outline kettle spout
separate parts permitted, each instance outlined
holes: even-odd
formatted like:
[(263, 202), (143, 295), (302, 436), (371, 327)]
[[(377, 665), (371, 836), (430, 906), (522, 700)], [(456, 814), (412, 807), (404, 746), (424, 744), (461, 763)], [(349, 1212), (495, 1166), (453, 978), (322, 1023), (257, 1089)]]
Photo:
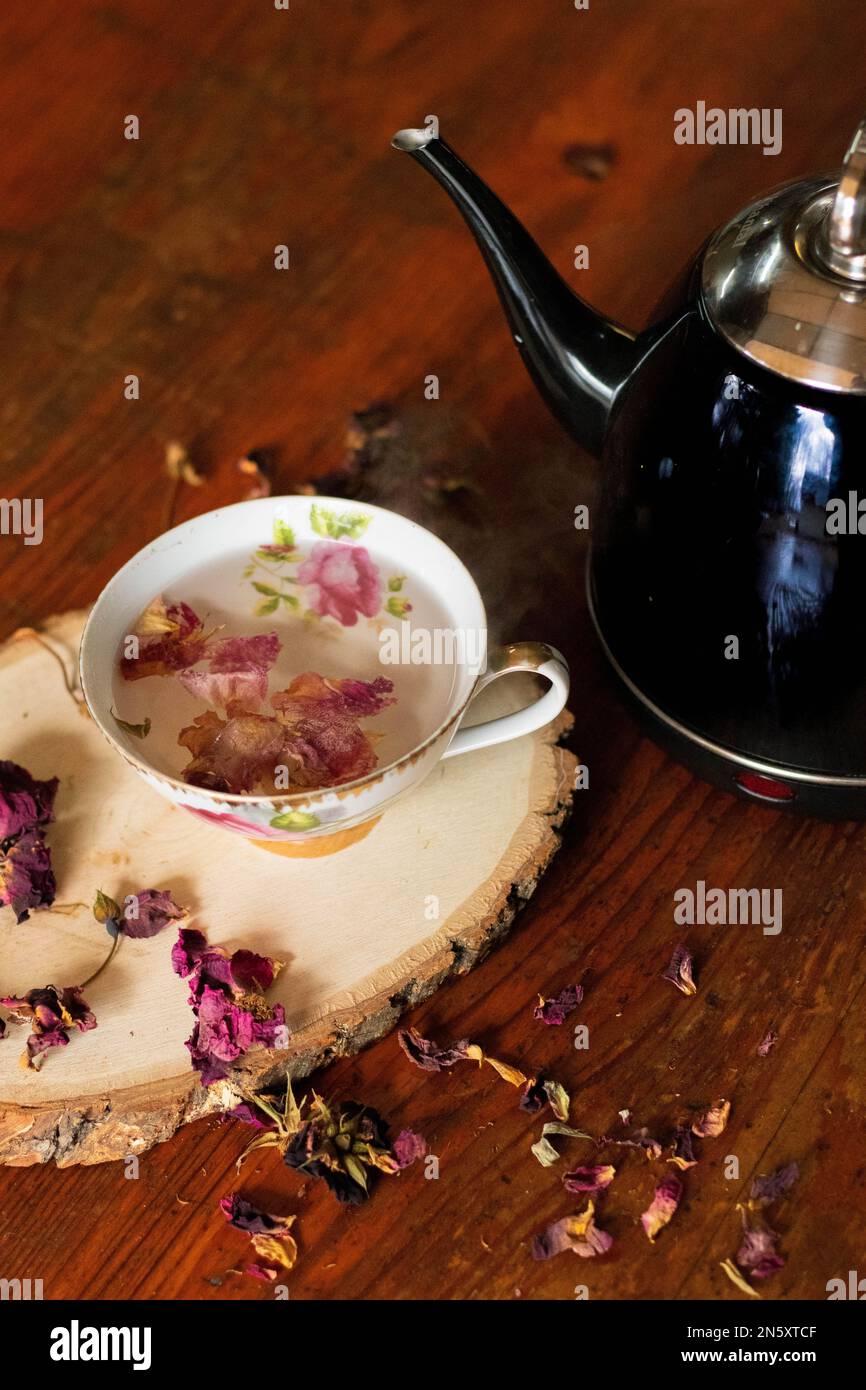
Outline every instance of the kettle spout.
[(633, 333), (596, 312), (571, 290), (515, 216), (431, 127), (397, 131), (391, 145), (407, 153), (431, 173), (454, 201), (475, 237), (493, 279), (523, 360), (548, 406), (572, 436), (593, 453), (599, 454), (613, 399), (639, 358)]

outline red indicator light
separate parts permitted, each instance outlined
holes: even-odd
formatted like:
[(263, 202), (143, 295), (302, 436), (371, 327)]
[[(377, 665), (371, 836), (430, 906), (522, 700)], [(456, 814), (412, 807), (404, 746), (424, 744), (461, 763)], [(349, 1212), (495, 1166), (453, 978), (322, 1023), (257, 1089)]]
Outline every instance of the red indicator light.
[(770, 802), (789, 802), (795, 798), (796, 792), (790, 785), (769, 777), (754, 773), (747, 772), (735, 775), (733, 780), (742, 790), (759, 799)]

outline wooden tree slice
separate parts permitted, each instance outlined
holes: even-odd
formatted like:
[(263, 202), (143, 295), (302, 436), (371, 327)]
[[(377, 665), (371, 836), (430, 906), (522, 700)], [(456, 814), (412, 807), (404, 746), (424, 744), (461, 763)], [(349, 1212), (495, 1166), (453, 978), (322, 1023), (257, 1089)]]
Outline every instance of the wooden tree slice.
[[(170, 1136), (181, 1123), (236, 1105), (241, 1091), (287, 1076), (302, 1077), (336, 1056), (352, 1054), (393, 1027), (402, 1011), (434, 992), (449, 976), (469, 971), (506, 932), (552, 858), (572, 798), (576, 758), (557, 743), (572, 723), (568, 714), (537, 735), (442, 763), (414, 795), (388, 812), (365, 840), (327, 859), (295, 860), (273, 855), (170, 805), (138, 778), (111, 749), (65, 688), (57, 663), (34, 639), (21, 637), (0, 649), (0, 756), (21, 763), (39, 778), (60, 777), (56, 822), (48, 832), (58, 884), (57, 904), (17, 926), (10, 909), (0, 909), (0, 995), (19, 994), (34, 986), (77, 984), (93, 974), (112, 944), (89, 910), (97, 887), (117, 898), (144, 888), (169, 888), (216, 945), (249, 947), (287, 962), (269, 997), (284, 1004), (292, 1040), (286, 1052), (252, 1051), (227, 1081), (204, 1089), (191, 1071), (184, 1041), (192, 1029), (186, 986), (170, 969), (171, 929), (147, 941), (124, 940), (110, 965), (86, 990), (99, 1026), (49, 1053), (40, 1072), (19, 1065), (28, 1029), (10, 1019), (0, 1047), (0, 1161), (11, 1165), (95, 1163), (141, 1152)], [(531, 677), (514, 676), (493, 683), (472, 708), (475, 719), (516, 709), (535, 693)], [(84, 614), (71, 612), (48, 622), (43, 632), (73, 671)]]

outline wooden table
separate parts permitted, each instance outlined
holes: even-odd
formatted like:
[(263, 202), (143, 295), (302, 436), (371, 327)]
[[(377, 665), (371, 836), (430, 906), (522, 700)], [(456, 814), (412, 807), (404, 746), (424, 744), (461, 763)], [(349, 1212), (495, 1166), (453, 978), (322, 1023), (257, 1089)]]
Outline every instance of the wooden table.
[[(549, 518), (536, 480), (552, 458), (574, 468), (574, 502), (588, 500), (589, 463), (572, 451), (525, 379), (472, 241), (441, 193), (387, 143), (394, 129), (436, 113), (448, 136), (527, 221), (560, 269), (607, 313), (640, 327), (672, 273), (716, 224), (773, 182), (836, 165), (860, 114), (858, 84), (842, 79), (866, 40), (866, 12), (859, 0), (757, 7), (748, 0), (611, 0), (580, 13), (566, 0), (455, 5), (447, 0), (292, 1), (287, 13), (262, 0), (108, 0), (101, 4), (9, 1), (0, 13), (0, 253), (2, 264), (0, 495), (44, 498), (45, 543), (1, 537), (0, 635), (93, 599), (110, 574), (166, 523), (165, 442), (182, 440), (207, 480), (179, 496), (178, 519), (245, 494), (236, 460), (251, 447), (274, 449), (276, 489), (339, 465), (348, 413), (379, 398), (448, 417), (452, 450), (483, 443), (539, 522), (537, 544), (565, 543), (571, 518)], [(796, 1159), (803, 1177), (779, 1219), (788, 1266), (765, 1286), (766, 1297), (824, 1299), (826, 1282), (861, 1263), (866, 1187), (862, 827), (796, 821), (709, 790), (639, 737), (604, 667), (576, 579), (573, 592), (525, 590), (509, 600), (525, 633), (558, 641), (575, 664), (576, 747), (591, 770), (558, 860), (508, 941), (486, 963), (417, 1010), (410, 1022), (441, 1039), (466, 1035), (527, 1070), (543, 1066), (572, 1088), (574, 1122), (597, 1133), (626, 1108), (655, 1129), (722, 1095), (734, 1101), (729, 1128), (686, 1177), (687, 1197), (674, 1223), (652, 1248), (635, 1221), (652, 1191), (652, 1170), (632, 1158), (604, 1201), (604, 1224), (617, 1239), (606, 1261), (531, 1261), (532, 1233), (575, 1206), (528, 1152), (539, 1128), (491, 1070), (427, 1076), (406, 1064), (392, 1035), (319, 1079), (326, 1094), (375, 1104), (393, 1123), (423, 1130), (441, 1162), (438, 1182), (412, 1169), (356, 1211), (339, 1208), (319, 1183), (300, 1184), (271, 1154), (245, 1169), (242, 1188), (275, 1210), (299, 1210), (301, 1260), (290, 1280), (292, 1298), (571, 1298), (578, 1282), (602, 1298), (740, 1298), (718, 1267), (739, 1245), (735, 1203), (753, 1173)], [(247, 1252), (216, 1210), (248, 1132), (206, 1120), (143, 1157), (137, 1181), (119, 1165), (0, 1173), (0, 1274), (42, 1277), (46, 1298), (270, 1298), (268, 1287), (228, 1272)], [(755, 927), (694, 927), (700, 993), (690, 1000), (659, 979), (677, 937), (672, 893), (696, 883), (784, 889), (784, 929), (774, 938)], [(784, 108), (783, 152), (674, 145), (673, 110), (702, 98), (710, 104)], [(534, 995), (582, 977), (590, 1050), (571, 1049), (569, 1031), (532, 1023)], [(423, 402), (427, 374), (440, 376), (441, 401)], [(590, 246), (590, 269), (572, 269), (575, 244)], [(768, 1028), (780, 1035), (769, 1057), (755, 1055)], [(274, 269), (276, 245), (289, 246), (290, 270)], [(138, 115), (140, 139), (124, 139), (124, 117)], [(128, 375), (140, 377), (140, 400), (123, 398)], [(740, 1180), (725, 1179), (725, 1156), (738, 1156)]]

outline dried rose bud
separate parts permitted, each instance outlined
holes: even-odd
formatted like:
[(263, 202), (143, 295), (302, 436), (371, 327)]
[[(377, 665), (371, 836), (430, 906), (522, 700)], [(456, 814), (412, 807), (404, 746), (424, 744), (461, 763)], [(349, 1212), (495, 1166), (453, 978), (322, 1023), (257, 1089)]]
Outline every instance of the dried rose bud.
[(387, 1126), (376, 1111), (357, 1102), (342, 1102), (334, 1113), (320, 1097), (316, 1097), (309, 1116), (289, 1139), (283, 1155), (286, 1165), (322, 1179), (341, 1203), (359, 1204), (369, 1197), (371, 1180), (377, 1170), (392, 1174), (398, 1170), (398, 1165), (387, 1143)]

